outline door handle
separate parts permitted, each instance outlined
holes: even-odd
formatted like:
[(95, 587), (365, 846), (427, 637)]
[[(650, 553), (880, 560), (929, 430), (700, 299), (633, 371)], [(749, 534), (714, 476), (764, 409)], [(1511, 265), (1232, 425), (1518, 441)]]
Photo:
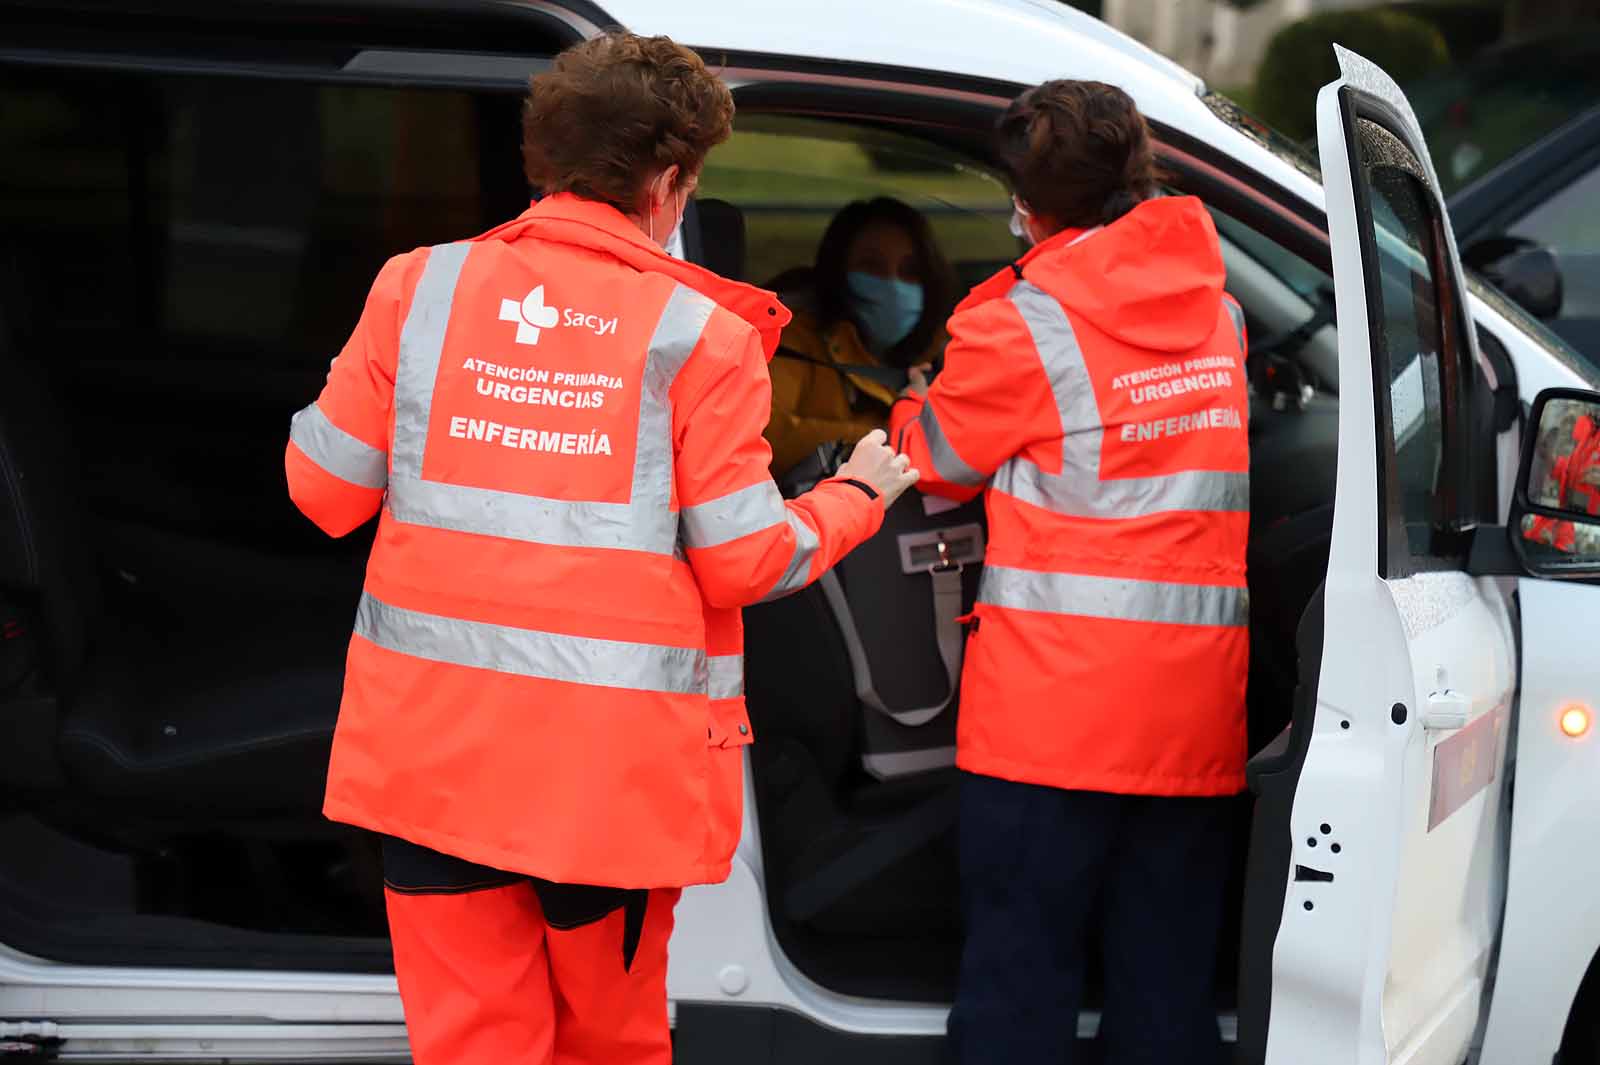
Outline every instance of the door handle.
[(1426, 730), (1435, 731), (1449, 731), (1459, 729), (1466, 725), (1470, 714), (1470, 701), (1466, 695), (1457, 691), (1447, 689), (1429, 694), (1427, 707), (1423, 715), (1423, 725)]

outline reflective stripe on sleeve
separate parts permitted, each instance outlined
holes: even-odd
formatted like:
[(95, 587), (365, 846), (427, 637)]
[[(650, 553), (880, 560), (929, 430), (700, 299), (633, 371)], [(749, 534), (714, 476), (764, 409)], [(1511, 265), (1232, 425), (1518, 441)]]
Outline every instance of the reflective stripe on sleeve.
[(1236, 303), (1229, 299), (1224, 299), (1222, 303), (1229, 316), (1234, 328), (1240, 353), (1245, 355), (1246, 324), (1242, 309)]
[(1247, 512), (1249, 505), (1249, 475), (1241, 472), (1185, 471), (1165, 476), (1101, 481), (1093, 468), (1080, 467), (1068, 460), (1060, 474), (1048, 474), (1032, 463), (1020, 458), (1011, 460), (998, 471), (992, 483), (995, 491), (1064, 516), (1106, 518), (1129, 518), (1173, 511)]
[(701, 649), (628, 642), (567, 635), (429, 614), (389, 605), (364, 592), (358, 609), (355, 627), (356, 634), (385, 649), (416, 658), (513, 675), (601, 687), (678, 694), (706, 693), (709, 680), (707, 657)]
[(709, 698), (714, 699), (728, 699), (741, 697), (744, 693), (744, 663), (742, 655), (721, 655), (709, 657)]
[(719, 546), (783, 523), (787, 516), (787, 509), (777, 485), (769, 479), (709, 501), (683, 507), (679, 515), (684, 545), (690, 548), (709, 548)]
[(988, 564), (982, 576), (978, 601), (990, 605), (1021, 610), (1106, 619), (1204, 626), (1239, 627), (1248, 624), (1248, 591), (1242, 586), (1198, 585), (1018, 569)]
[(396, 375), (393, 456), (393, 479), (420, 478), (434, 391), (457, 282), (472, 245), (461, 242), (432, 247), (415, 290), (401, 331)]
[(787, 568), (776, 584), (761, 601), (765, 602), (780, 598), (799, 590), (807, 585), (813, 560), (819, 547), (819, 537), (797, 513), (786, 508), (786, 519), (795, 534), (795, 547)]
[(967, 486), (976, 486), (984, 483), (985, 477), (961, 458), (949, 441), (939, 421), (931, 402), (925, 402), (918, 416), (934, 470), (945, 483)]
[(295, 414), (292, 418), (290, 439), (312, 462), (334, 476), (359, 487), (382, 489), (388, 482), (388, 458), (385, 452), (368, 444), (333, 424), (317, 404), (313, 403)]

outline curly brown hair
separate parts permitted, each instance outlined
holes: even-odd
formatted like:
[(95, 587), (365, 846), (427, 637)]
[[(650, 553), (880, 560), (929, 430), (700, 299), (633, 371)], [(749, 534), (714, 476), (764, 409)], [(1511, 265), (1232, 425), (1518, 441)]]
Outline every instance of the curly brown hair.
[(697, 175), (708, 151), (730, 135), (734, 106), (730, 91), (697, 54), (664, 36), (644, 37), (617, 31), (581, 42), (558, 55), (551, 69), (532, 78), (522, 117), (524, 167), (529, 183), (546, 195), (563, 191), (611, 204), (627, 213), (640, 209), (649, 180), (674, 163), (680, 168), (680, 185)]
[(1138, 203), (1155, 195), (1161, 176), (1156, 164), (1148, 125), (1130, 96), (1120, 88), (1096, 81), (1054, 80), (1026, 91), (1013, 102), (998, 123), (999, 150), (1018, 196), (1033, 214), (1060, 228), (1085, 228), (1113, 222)]

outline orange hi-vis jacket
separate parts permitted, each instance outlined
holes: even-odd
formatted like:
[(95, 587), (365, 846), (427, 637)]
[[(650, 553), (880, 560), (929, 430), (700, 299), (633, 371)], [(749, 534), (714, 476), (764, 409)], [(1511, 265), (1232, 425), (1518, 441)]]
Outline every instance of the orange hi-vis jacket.
[(1246, 755), (1248, 419), (1242, 311), (1222, 292), (1225, 273), (1214, 225), (1198, 200), (1186, 197), (1149, 200), (1106, 228), (1060, 232), (968, 296), (950, 321), (945, 367), (924, 399), (903, 400), (892, 411), (891, 436), (922, 471), (920, 488), (955, 499), (970, 499), (987, 483), (989, 546), (964, 668), (957, 764), (974, 773), (1063, 788), (1129, 794), (1212, 797), (1242, 790)]
[[(1556, 460), (1552, 472), (1557, 491), (1558, 505), (1563, 508), (1600, 516), (1600, 429), (1592, 418), (1586, 415), (1576, 419), (1571, 433), (1575, 446), (1569, 454)], [(1531, 517), (1523, 534), (1526, 539), (1547, 544), (1565, 552), (1577, 551), (1576, 527), (1572, 522), (1540, 515)]]
[(766, 362), (789, 315), (772, 295), (668, 257), (612, 207), (559, 194), (485, 236), (401, 255), (385, 265), (319, 399), (295, 416), (285, 462), (292, 500), (327, 533), (343, 535), (382, 509), (351, 645), (325, 800), (326, 815), (481, 864), (559, 882), (635, 888), (711, 883), (727, 876), (742, 817), (742, 746), (752, 739), (743, 703), (741, 606), (803, 588), (882, 524), (883, 504), (853, 485), (833, 480), (787, 504), (769, 477), (770, 450), (761, 435), (770, 405)]

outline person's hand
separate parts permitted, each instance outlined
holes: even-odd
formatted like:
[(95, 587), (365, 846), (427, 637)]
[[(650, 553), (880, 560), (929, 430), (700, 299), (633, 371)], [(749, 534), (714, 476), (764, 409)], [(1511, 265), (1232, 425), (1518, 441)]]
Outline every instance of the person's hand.
[(919, 471), (910, 467), (909, 456), (897, 453), (887, 445), (887, 435), (882, 429), (875, 429), (862, 438), (856, 445), (850, 457), (838, 470), (837, 478), (863, 482), (873, 488), (882, 499), (885, 509), (891, 506), (907, 488), (916, 483), (920, 476)]
[(928, 375), (932, 369), (932, 363), (923, 363), (908, 368), (908, 384), (901, 392), (901, 397), (916, 398), (923, 397), (927, 393), (929, 386)]

